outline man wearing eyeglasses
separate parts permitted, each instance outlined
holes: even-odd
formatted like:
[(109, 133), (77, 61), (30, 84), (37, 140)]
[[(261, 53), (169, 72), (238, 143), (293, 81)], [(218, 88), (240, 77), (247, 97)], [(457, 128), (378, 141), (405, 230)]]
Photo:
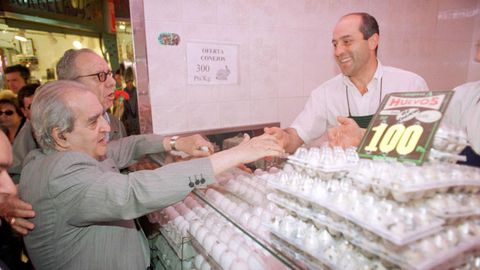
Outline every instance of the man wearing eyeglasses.
[[(75, 50), (73, 49), (67, 50), (57, 64), (57, 75), (59, 80), (75, 80), (89, 87), (96, 96), (102, 105), (105, 111), (113, 105), (114, 93), (116, 82), (113, 77), (113, 74), (109, 66), (105, 60), (93, 51), (85, 48), (86, 49)], [(104, 116), (111, 126), (111, 130), (109, 134), (109, 140), (115, 140), (126, 136), (127, 134), (123, 125), (120, 120), (119, 120), (112, 115), (106, 112)]]
[[(125, 128), (121, 121), (105, 111), (113, 105), (115, 82), (113, 78), (110, 68), (104, 59), (90, 49), (83, 49), (77, 50), (71, 49), (66, 51), (57, 64), (57, 76), (59, 80), (75, 80), (87, 86), (95, 95), (102, 105), (105, 110), (104, 117), (110, 125), (111, 129), (107, 137), (108, 140), (114, 140), (127, 136)], [(17, 184), (18, 182), (22, 168), (22, 163), (27, 154), (32, 150), (39, 148), (31, 132), (26, 132), (18, 135), (16, 139), (20, 143), (14, 144), (13, 149), (14, 156), (13, 163), (8, 172)], [(32, 130), (30, 123), (23, 128)]]

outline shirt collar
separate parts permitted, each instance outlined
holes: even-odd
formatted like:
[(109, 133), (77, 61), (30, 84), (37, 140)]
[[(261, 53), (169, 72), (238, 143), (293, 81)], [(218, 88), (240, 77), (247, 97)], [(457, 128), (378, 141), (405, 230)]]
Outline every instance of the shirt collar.
[[(368, 84), (369, 87), (372, 83), (378, 83), (383, 76), (384, 72), (383, 66), (378, 58), (377, 59), (377, 68), (372, 79)], [(355, 89), (355, 87), (353, 83), (351, 82), (350, 78), (342, 73), (342, 78), (344, 85), (348, 86), (349, 88), (352, 87)]]

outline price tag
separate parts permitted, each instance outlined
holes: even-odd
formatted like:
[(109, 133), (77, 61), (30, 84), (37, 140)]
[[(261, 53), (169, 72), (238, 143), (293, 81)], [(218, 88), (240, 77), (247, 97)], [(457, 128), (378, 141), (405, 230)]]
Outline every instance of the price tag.
[(431, 147), (436, 132), (440, 124), (441, 120), (450, 100), (453, 95), (453, 91), (436, 91), (432, 92), (419, 92), (391, 93), (385, 97), (379, 109), (371, 121), (358, 149), (359, 156), (365, 158), (389, 160), (406, 161), (421, 165), (424, 161)]

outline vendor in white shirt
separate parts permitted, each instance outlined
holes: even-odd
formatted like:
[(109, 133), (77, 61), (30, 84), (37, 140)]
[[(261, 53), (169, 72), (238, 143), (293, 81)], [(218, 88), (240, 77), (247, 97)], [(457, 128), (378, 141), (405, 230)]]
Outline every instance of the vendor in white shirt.
[(352, 13), (342, 17), (337, 24), (333, 33), (332, 43), (334, 48), (334, 55), (342, 73), (324, 83), (313, 91), (304, 108), (289, 128), (283, 130), (275, 127), (265, 128), (265, 132), (276, 136), (283, 145), (286, 151), (292, 153), (300, 146), (319, 138), (330, 128), (337, 125), (337, 116), (345, 116), (354, 120), (362, 127), (366, 127), (377, 110), (384, 96), (393, 92), (418, 91), (427, 91), (428, 87), (424, 79), (414, 73), (396, 68), (383, 66), (377, 58), (377, 53), (379, 38), (379, 28), (376, 19), (367, 13)]
[[(476, 153), (470, 152), (471, 156), (467, 152), (467, 164), (471, 165), (480, 166), (480, 157), (477, 155), (480, 154), (480, 81), (463, 84), (453, 89), (455, 93), (452, 98), (442, 121), (449, 126), (458, 128), (466, 131), (468, 141), (472, 148)], [(360, 127), (353, 121), (347, 118), (338, 118), (340, 125), (329, 130), (329, 140), (332, 145), (336, 145), (344, 147), (353, 146), (358, 146), (366, 130)], [(480, 40), (476, 43), (477, 51), (475, 61), (480, 63)]]
[[(471, 149), (467, 149), (463, 152), (467, 157), (467, 164), (470, 165), (480, 166), (480, 140), (480, 81), (470, 82), (454, 88), (455, 93), (450, 103), (444, 118), (443, 122), (450, 126), (453, 126), (466, 131), (469, 142), (471, 146)], [(480, 40), (476, 43), (477, 51), (475, 61), (480, 63)], [(474, 153), (470, 150), (473, 149), (477, 154)]]

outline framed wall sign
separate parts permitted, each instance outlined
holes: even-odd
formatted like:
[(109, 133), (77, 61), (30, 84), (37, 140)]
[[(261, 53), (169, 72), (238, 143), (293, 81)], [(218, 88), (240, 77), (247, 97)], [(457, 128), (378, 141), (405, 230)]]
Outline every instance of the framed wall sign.
[(453, 95), (453, 91), (435, 91), (433, 92), (413, 92), (393, 93), (386, 96), (376, 114), (371, 121), (358, 149), (359, 156), (365, 158), (389, 160), (395, 160), (403, 162), (410, 162), (421, 165), (427, 157), (435, 135), (445, 111)]

